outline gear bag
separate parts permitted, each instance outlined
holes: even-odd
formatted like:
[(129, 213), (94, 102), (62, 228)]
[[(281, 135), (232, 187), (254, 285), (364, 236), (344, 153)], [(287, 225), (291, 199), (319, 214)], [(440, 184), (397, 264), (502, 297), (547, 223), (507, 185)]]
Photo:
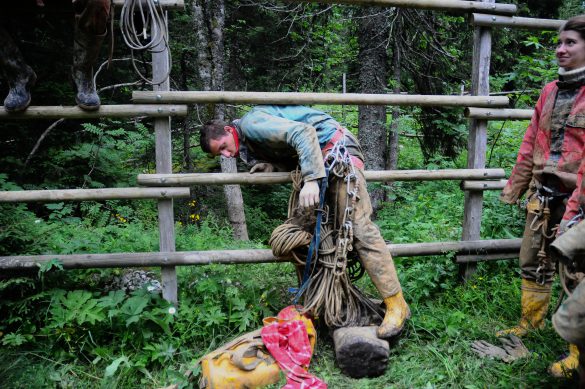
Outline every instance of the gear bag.
[(242, 389), (263, 387), (278, 382), (280, 375), (280, 368), (263, 344), (260, 333), (261, 328), (252, 332), (242, 335), (231, 342), (208, 354), (202, 358), (201, 363), (202, 370), (199, 388), (214, 389)]
[[(200, 389), (245, 389), (258, 388), (279, 382), (281, 369), (264, 344), (261, 335), (261, 328), (239, 337), (203, 357), (200, 362), (202, 370), (199, 385)], [(316, 330), (310, 318), (306, 315), (299, 312), (296, 307), (290, 306), (280, 311), (276, 317), (268, 317), (263, 319), (263, 324), (267, 326), (274, 323), (298, 320), (304, 322), (312, 352), (314, 349), (317, 335)]]

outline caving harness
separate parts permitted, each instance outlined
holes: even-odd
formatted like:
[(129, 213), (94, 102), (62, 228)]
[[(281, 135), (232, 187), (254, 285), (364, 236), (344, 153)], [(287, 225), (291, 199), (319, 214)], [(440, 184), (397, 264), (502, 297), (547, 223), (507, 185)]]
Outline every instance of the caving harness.
[(551, 240), (555, 237), (558, 226), (551, 227), (550, 224), (551, 213), (550, 204), (562, 201), (568, 197), (568, 194), (560, 192), (543, 185), (538, 188), (533, 198), (528, 201), (527, 206), (527, 211), (535, 215), (530, 225), (530, 230), (534, 232), (534, 236), (539, 236), (539, 250), (537, 254), (538, 262), (538, 266), (536, 270), (537, 276), (536, 282), (541, 285), (545, 284), (547, 277), (547, 272), (554, 272), (550, 257), (546, 251)]

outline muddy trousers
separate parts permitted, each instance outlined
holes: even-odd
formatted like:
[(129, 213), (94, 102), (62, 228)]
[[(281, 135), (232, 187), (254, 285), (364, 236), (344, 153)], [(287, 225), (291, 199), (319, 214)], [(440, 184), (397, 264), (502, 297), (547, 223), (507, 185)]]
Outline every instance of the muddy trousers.
[(571, 344), (577, 345), (579, 352), (579, 366), (578, 370), (580, 378), (580, 388), (585, 388), (585, 282), (580, 282), (571, 295), (562, 303), (557, 311), (552, 318), (552, 322), (555, 329), (560, 336)]
[[(560, 222), (565, 211), (565, 204), (560, 200), (549, 203), (550, 215), (546, 235), (553, 237), (549, 239), (540, 232), (535, 232), (534, 230), (539, 221), (538, 216), (528, 211), (519, 256), (519, 260), (522, 278), (532, 281), (547, 284), (552, 284), (555, 272), (555, 267), (550, 258), (549, 244), (554, 240), (554, 231), (551, 230)], [(539, 259), (538, 254), (541, 249), (541, 243), (544, 239), (544, 251), (546, 255), (545, 265), (541, 267), (541, 262)]]
[[(367, 189), (365, 178), (361, 170), (356, 169), (358, 199), (353, 207), (353, 231), (354, 237), (353, 246), (358, 255), (359, 259), (382, 298), (386, 298), (401, 292), (401, 287), (397, 275), (392, 257), (378, 227), (371, 221), (372, 207)], [(338, 227), (345, 214), (348, 196), (347, 191), (347, 184), (341, 179), (330, 180), (327, 196), (330, 206), (336, 206), (337, 210), (329, 210), (336, 214)]]

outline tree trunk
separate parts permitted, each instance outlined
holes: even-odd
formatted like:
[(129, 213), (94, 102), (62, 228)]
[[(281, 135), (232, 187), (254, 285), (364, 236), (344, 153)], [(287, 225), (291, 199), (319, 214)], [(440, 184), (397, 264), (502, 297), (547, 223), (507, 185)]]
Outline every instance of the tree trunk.
[[(387, 60), (386, 44), (387, 38), (387, 21), (384, 9), (376, 7), (363, 7), (361, 13), (358, 31), (359, 55), (359, 77), (361, 93), (385, 93), (386, 82)], [(386, 166), (386, 147), (387, 143), (386, 118), (386, 106), (359, 106), (358, 110), (359, 114), (358, 137), (366, 157), (366, 169), (384, 170)], [(385, 198), (385, 191), (381, 187), (370, 192), (374, 213), (378, 210)]]
[[(204, 90), (222, 91), (224, 87), (224, 41), (223, 30), (225, 23), (225, 5), (224, 0), (195, 0), (192, 5), (194, 24), (199, 43), (198, 51), (199, 73)], [(233, 231), (234, 239), (249, 240), (241, 190), (238, 185), (225, 185), (224, 192), (226, 199), (228, 215)], [(232, 173), (237, 171), (236, 159), (226, 159), (221, 157), (221, 168), (223, 173)], [(225, 105), (214, 105), (209, 113), (214, 117), (221, 120), (225, 120)]]
[[(396, 105), (392, 110), (392, 118), (387, 151), (388, 149), (388, 157), (386, 166), (387, 170), (396, 170), (398, 166), (398, 146), (399, 142), (398, 127), (400, 115), (400, 108)], [(401, 65), (399, 37), (397, 36), (402, 29), (401, 21), (400, 9), (397, 9), (393, 30), (397, 32), (393, 38), (393, 49), (392, 64), (395, 86), (394, 84), (393, 94), (399, 94), (401, 90)]]
[[(183, 163), (182, 161), (183, 170), (189, 173), (194, 172), (194, 167), (190, 152), (191, 148), (191, 134), (190, 127), (188, 123), (188, 118), (186, 117), (182, 119), (182, 123), (181, 128), (182, 128), (183, 154)], [(181, 80), (180, 84), (182, 90), (187, 90), (187, 66), (185, 56), (185, 52), (181, 57), (180, 63), (181, 71)]]

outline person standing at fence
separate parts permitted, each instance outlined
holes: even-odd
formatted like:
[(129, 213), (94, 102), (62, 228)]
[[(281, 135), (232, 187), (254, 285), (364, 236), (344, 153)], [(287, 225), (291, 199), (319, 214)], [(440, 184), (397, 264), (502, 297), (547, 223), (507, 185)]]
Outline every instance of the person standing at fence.
[[(38, 0), (34, 1), (25, 0), (21, 3), (3, 6), (2, 16), (0, 18), (0, 73), (7, 82), (10, 90), (4, 101), (4, 107), (9, 112), (19, 112), (25, 110), (31, 102), (31, 89), (35, 84), (37, 77), (32, 68), (26, 63), (22, 54), (6, 27), (15, 12), (25, 12), (30, 14), (35, 7), (53, 6), (65, 9), (72, 6), (75, 16), (73, 39), (73, 64), (71, 72), (72, 79), (77, 89), (76, 102), (79, 107), (88, 110), (97, 110), (100, 105), (100, 100), (96, 90), (93, 75), (93, 67), (99, 55), (102, 42), (107, 33), (107, 24), (110, 12), (110, 0)], [(11, 7), (19, 7), (12, 11)]]
[(221, 155), (228, 158), (239, 156), (251, 168), (250, 173), (275, 171), (275, 164), (279, 164), (289, 171), (300, 165), (303, 184), (299, 196), (299, 204), (304, 207), (312, 207), (319, 204), (319, 180), (326, 176), (323, 158), (326, 152), (334, 147), (335, 142), (344, 140), (357, 174), (357, 200), (353, 209), (353, 228), (354, 240), (353, 245), (363, 265), (384, 301), (386, 308), (385, 317), (376, 334), (381, 338), (387, 338), (398, 334), (403, 328), (410, 315), (410, 310), (404, 298), (391, 255), (377, 227), (371, 220), (372, 209), (363, 173), (364, 159), (360, 146), (356, 138), (329, 115), (311, 108), (300, 106), (284, 106), (267, 105), (255, 107), (240, 119), (232, 122), (212, 121), (205, 124), (201, 130), (201, 146), (204, 151), (215, 156)]
[[(522, 279), (521, 318), (518, 325), (498, 332), (497, 337), (509, 334), (524, 336), (529, 330), (543, 328), (551, 297), (551, 288), (555, 270), (549, 251), (549, 245), (559, 231), (565, 229), (573, 215), (565, 210), (565, 203), (575, 189), (577, 173), (585, 143), (585, 14), (569, 19), (560, 29), (556, 54), (559, 67), (559, 79), (548, 84), (543, 88), (530, 123), (525, 134), (511, 175), (499, 199), (509, 204), (518, 203), (522, 195), (526, 194), (527, 216), (519, 258)], [(563, 376), (578, 366), (578, 352), (576, 347), (570, 346), (570, 356), (550, 366), (549, 371), (556, 376)]]

